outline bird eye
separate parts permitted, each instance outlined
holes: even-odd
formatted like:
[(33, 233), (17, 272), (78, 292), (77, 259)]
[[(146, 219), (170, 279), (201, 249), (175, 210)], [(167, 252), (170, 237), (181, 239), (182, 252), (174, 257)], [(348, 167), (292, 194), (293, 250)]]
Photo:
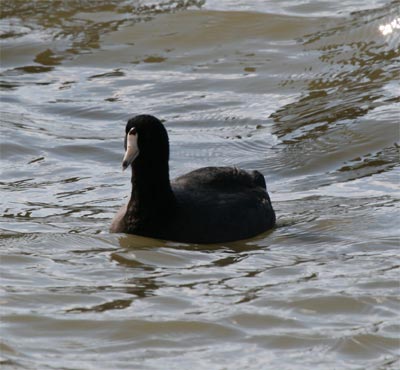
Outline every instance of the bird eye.
[(136, 135), (137, 131), (136, 132), (136, 127), (134, 127), (129, 131), (129, 135)]

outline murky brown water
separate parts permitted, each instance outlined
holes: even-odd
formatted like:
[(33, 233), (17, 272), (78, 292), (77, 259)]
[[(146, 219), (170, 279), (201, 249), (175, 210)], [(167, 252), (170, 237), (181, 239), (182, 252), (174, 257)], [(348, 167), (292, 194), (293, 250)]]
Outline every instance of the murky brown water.
[[(399, 205), (400, 29), (400, 1), (229, 0), (225, 1), (2, 1), (1, 31), (1, 186), (2, 190), (1, 229), (1, 361), (3, 369), (399, 369)], [(129, 194), (129, 177), (120, 170), (123, 130), (127, 118), (138, 113), (151, 113), (166, 121), (172, 147), (171, 169), (174, 176), (204, 165), (232, 165), (259, 170), (265, 175), (278, 218), (278, 228), (251, 240), (211, 246), (183, 245), (127, 235), (112, 235), (107, 232), (112, 216)]]

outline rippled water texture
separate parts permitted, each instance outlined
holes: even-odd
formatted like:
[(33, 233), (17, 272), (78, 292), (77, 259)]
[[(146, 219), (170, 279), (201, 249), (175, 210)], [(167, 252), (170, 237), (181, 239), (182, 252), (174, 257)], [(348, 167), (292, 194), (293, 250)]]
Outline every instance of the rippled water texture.
[[(258, 369), (399, 369), (399, 210), (400, 24), (400, 1), (379, 0), (335, 0), (117, 1), (2, 1), (1, 29), (1, 256), (1, 363), (3, 369)], [(148, 112), (163, 119), (170, 133), (172, 177), (205, 165), (234, 165), (264, 173), (278, 218), (278, 228), (251, 240), (219, 245), (185, 245), (107, 232), (113, 214), (128, 199), (129, 175), (121, 172), (122, 136), (127, 117)]]

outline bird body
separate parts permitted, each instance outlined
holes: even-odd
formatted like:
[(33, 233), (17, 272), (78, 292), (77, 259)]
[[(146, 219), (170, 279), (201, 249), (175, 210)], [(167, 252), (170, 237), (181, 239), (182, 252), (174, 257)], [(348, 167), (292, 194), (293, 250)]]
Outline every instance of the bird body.
[[(232, 167), (204, 167), (185, 174), (171, 182), (169, 178), (169, 170), (168, 166), (169, 152), (168, 138), (165, 128), (159, 120), (152, 116), (142, 115), (129, 120), (126, 129), (125, 146), (128, 153), (130, 146), (138, 149), (124, 157), (124, 167), (132, 166), (132, 190), (131, 197), (127, 205), (121, 208), (115, 217), (111, 226), (110, 232), (122, 232), (181, 242), (206, 243), (226, 242), (253, 237), (275, 226), (275, 216), (262, 174), (257, 171), (249, 172)], [(129, 157), (135, 157), (130, 164)], [(130, 145), (128, 140), (135, 140)]]

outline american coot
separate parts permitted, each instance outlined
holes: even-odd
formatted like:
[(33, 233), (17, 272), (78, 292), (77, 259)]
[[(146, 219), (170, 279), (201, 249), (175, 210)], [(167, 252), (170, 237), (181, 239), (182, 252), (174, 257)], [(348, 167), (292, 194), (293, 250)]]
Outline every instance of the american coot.
[(207, 167), (195, 170), (170, 182), (169, 173), (169, 143), (166, 129), (158, 119), (149, 115), (138, 115), (127, 122), (125, 133), (125, 153), (122, 164), (123, 169), (132, 166), (132, 191), (128, 204), (121, 208), (114, 218), (110, 231), (128, 233), (181, 242), (206, 243), (226, 242), (248, 238), (272, 228), (275, 224), (275, 216), (262, 174), (257, 171), (247, 172), (233, 167)]

